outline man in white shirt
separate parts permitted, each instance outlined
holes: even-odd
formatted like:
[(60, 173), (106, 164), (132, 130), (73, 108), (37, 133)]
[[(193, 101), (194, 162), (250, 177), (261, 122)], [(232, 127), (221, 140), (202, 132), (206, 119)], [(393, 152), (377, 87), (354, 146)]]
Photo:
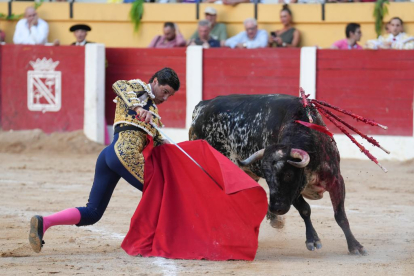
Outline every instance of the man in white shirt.
[(39, 45), (43, 45), (47, 43), (47, 39), (49, 31), (48, 24), (43, 20), (38, 17), (36, 10), (32, 7), (27, 7), (25, 11), (25, 18), (18, 21), (15, 31), (13, 39), (14, 44), (22, 44)]
[(258, 30), (257, 21), (253, 18), (249, 18), (244, 21), (244, 26), (246, 31), (241, 32), (238, 34), (230, 38), (225, 41), (224, 45), (231, 48), (246, 48), (250, 49), (257, 48), (263, 48), (267, 47), (268, 40), (268, 36), (266, 30)]
[(366, 48), (373, 49), (414, 49), (414, 37), (410, 36), (404, 32), (403, 27), (403, 21), (398, 17), (393, 17), (390, 21), (388, 26), (390, 31), (389, 35), (380, 36), (374, 40), (368, 40), (366, 44)]

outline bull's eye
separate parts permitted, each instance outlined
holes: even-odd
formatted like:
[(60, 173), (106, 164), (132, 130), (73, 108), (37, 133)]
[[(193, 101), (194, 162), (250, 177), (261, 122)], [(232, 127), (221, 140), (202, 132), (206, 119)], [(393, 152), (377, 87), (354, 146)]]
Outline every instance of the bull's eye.
[(294, 176), (293, 172), (292, 171), (288, 171), (284, 174), (283, 178), (284, 182), (291, 182), (293, 180)]

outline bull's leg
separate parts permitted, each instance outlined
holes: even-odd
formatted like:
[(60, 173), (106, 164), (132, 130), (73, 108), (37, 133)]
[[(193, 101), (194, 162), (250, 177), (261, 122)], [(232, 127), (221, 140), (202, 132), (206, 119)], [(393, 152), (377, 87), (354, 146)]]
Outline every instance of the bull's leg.
[(304, 199), (301, 194), (294, 202), (293, 204), (294, 206), (298, 211), (300, 215), (303, 219), (305, 223), (306, 229), (306, 246), (308, 250), (313, 251), (316, 249), (320, 249), (322, 246), (322, 244), (313, 226), (310, 218), (311, 214), (311, 210), (309, 205)]
[(361, 254), (363, 255), (367, 255), (367, 253), (363, 246), (356, 240), (351, 231), (347, 217), (345, 211), (344, 203), (345, 199), (345, 187), (342, 175), (338, 180), (332, 187), (329, 192), (330, 194), (331, 200), (333, 207), (335, 216), (335, 220), (342, 229), (346, 237), (349, 253), (357, 255)]

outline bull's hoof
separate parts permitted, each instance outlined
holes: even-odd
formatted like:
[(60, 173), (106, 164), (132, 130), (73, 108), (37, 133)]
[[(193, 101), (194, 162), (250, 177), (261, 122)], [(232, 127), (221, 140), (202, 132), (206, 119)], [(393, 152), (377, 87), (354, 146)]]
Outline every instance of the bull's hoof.
[(349, 251), (351, 255), (360, 255), (364, 256), (368, 255), (367, 251), (363, 248), (365, 247), (360, 246), (362, 247), (356, 248), (354, 249)]
[(315, 249), (319, 249), (318, 250), (322, 248), (322, 244), (320, 240), (316, 240), (318, 241), (310, 242), (305, 242), (306, 246), (309, 251), (315, 251)]
[(285, 223), (285, 219), (284, 216), (280, 216), (272, 213), (268, 211), (267, 215), (267, 219), (271, 220), (270, 221), (270, 225), (274, 228), (281, 229), (283, 228)]

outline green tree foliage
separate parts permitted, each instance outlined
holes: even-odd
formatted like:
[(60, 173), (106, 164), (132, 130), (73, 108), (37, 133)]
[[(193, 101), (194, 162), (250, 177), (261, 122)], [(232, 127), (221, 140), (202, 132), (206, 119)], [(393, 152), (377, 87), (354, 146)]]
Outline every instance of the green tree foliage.
[(382, 31), (383, 24), (383, 20), (384, 16), (388, 14), (388, 9), (387, 4), (389, 4), (389, 0), (377, 0), (375, 4), (374, 11), (373, 15), (375, 19), (375, 29), (377, 36), (381, 35)]
[[(3, 13), (0, 13), (0, 19), (13, 20), (17, 20), (23, 17), (24, 17), (24, 13), (16, 15), (14, 14), (12, 14), (9, 16)], [(39, 0), (41, 1), (37, 2), (34, 3), (34, 7), (36, 10), (41, 6), (44, 1), (45, 0)]]
[(142, 16), (144, 11), (144, 4), (143, 6), (144, 0), (135, 0), (132, 4), (131, 9), (129, 15), (131, 20), (134, 25), (134, 31), (137, 32), (140, 25)]

